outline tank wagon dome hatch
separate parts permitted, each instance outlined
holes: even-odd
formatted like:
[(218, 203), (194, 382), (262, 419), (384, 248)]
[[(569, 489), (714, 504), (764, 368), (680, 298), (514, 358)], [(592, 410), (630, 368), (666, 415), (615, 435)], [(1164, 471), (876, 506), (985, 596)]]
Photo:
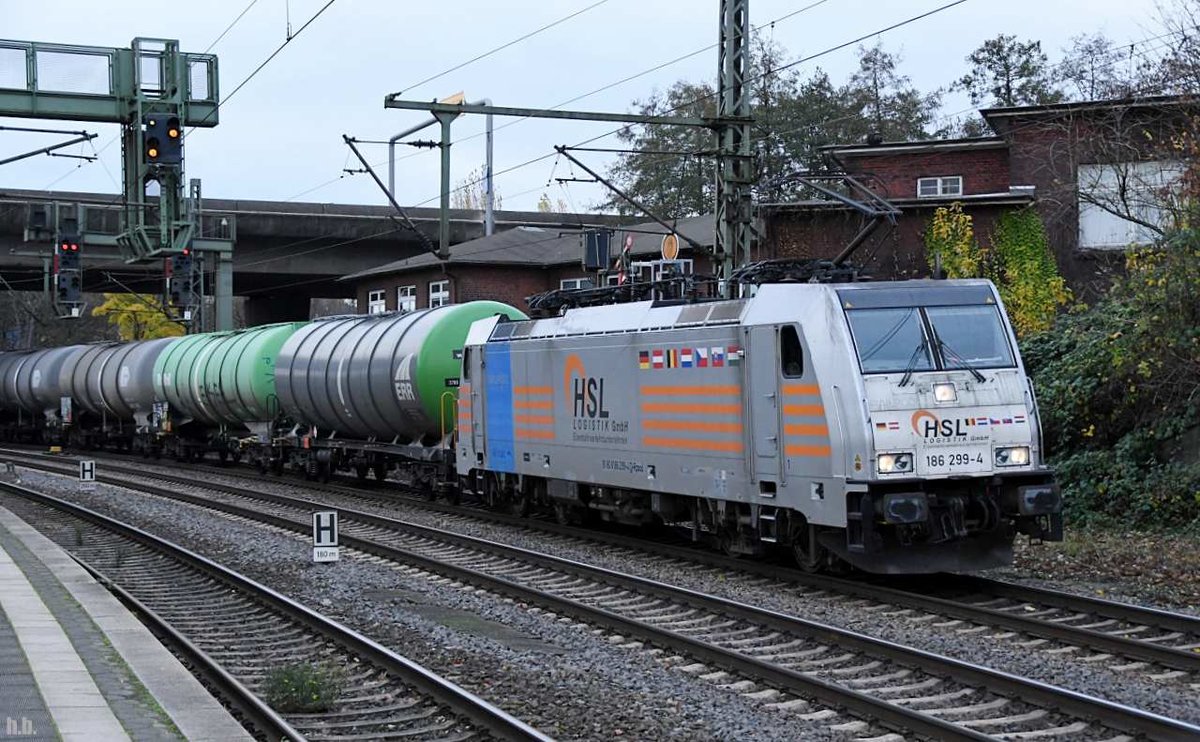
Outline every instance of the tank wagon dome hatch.
[(302, 322), (287, 322), (234, 331), (198, 334), (181, 338), (167, 347), (154, 362), (152, 377), (156, 398), (167, 402), (172, 417), (178, 425), (193, 420), (209, 425), (241, 426), (274, 420), (280, 409), (276, 392), (274, 371), (279, 350), (290, 336), (308, 323)]
[(522, 311), (500, 302), (477, 301), (403, 313), (330, 318), (314, 321), (290, 337), (279, 354), (276, 370), (276, 386), (284, 410), (298, 423), (343, 436), (405, 442), (435, 438), (454, 429), (454, 408), (462, 366), (462, 349), (472, 322), (498, 315), (511, 320), (528, 319)]

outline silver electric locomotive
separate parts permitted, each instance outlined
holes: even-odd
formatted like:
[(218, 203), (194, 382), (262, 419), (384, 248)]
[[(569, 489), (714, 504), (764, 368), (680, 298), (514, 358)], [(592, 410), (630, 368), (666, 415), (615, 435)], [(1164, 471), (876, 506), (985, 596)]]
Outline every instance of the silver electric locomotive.
[(738, 553), (759, 553), (772, 544), (788, 546), (802, 566), (816, 570), (845, 562), (870, 572), (906, 573), (979, 569), (1008, 563), (1016, 533), (1047, 540), (1061, 539), (1061, 501), (1052, 473), (1042, 462), (1035, 397), (995, 286), (985, 280), (762, 285), (753, 298), (699, 303), (645, 302), (566, 310), (560, 317), (515, 321), (494, 317), (475, 322), (467, 337), (458, 405), (457, 469), (461, 487), (522, 512), (538, 502), (551, 505), (563, 520), (596, 513), (609, 520), (633, 523), (667, 522)]

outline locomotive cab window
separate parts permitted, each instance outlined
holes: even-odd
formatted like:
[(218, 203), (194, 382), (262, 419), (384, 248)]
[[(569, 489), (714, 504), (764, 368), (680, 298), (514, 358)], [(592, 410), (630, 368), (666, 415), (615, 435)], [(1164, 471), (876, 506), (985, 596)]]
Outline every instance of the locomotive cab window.
[(796, 328), (792, 325), (786, 325), (781, 328), (780, 337), (780, 354), (782, 374), (786, 378), (800, 378), (803, 374), (803, 352)]
[(926, 338), (919, 310), (915, 307), (847, 310), (847, 314), (858, 352), (863, 373), (884, 373), (933, 370), (935, 364)]
[(996, 305), (960, 305), (950, 306), (850, 309), (846, 311), (863, 373), (900, 373), (940, 370), (1013, 367), (1015, 361), (1003, 321)]
[(967, 368), (971, 367), (984, 368), (1010, 367), (1014, 365), (1013, 355), (996, 306), (949, 306), (945, 307), (930, 307), (925, 310), (937, 342), (941, 365), (945, 369)]

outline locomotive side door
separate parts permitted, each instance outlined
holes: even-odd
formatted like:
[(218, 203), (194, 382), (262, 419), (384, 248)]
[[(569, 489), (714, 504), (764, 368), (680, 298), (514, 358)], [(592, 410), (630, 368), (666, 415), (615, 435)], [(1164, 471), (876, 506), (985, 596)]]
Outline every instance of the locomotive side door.
[(744, 402), (743, 423), (747, 430), (751, 471), (755, 480), (766, 484), (760, 486), (760, 492), (774, 491), (773, 486), (778, 485), (783, 473), (780, 452), (780, 404), (777, 347), (778, 325), (756, 325), (743, 328), (743, 339), (746, 350), (746, 361), (744, 365)]

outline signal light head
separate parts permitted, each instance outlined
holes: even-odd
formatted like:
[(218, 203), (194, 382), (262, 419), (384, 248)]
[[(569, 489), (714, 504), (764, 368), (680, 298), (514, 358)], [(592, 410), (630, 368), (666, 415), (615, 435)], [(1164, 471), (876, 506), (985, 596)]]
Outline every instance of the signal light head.
[(172, 139), (176, 139), (180, 136), (180, 132), (178, 128), (171, 127), (173, 128), (168, 129), (168, 137)]

